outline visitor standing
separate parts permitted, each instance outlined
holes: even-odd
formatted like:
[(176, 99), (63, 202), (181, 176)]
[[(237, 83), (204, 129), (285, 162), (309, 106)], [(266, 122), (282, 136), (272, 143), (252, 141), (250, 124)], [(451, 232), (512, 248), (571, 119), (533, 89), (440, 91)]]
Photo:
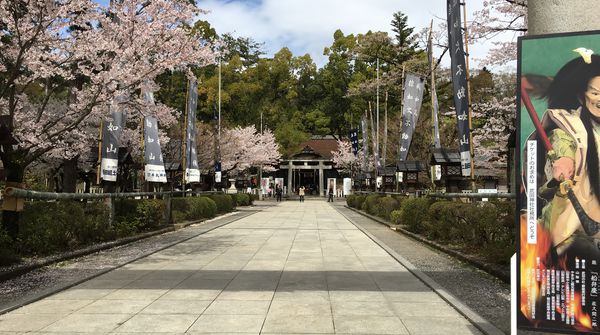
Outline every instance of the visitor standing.
[(328, 202), (333, 202), (333, 198), (334, 192), (332, 185), (330, 185), (328, 192)]
[(305, 190), (304, 186), (302, 186), (299, 188), (299, 192), (300, 202), (304, 202)]
[(282, 188), (277, 183), (276, 188), (276, 198), (277, 202), (280, 202), (282, 199)]

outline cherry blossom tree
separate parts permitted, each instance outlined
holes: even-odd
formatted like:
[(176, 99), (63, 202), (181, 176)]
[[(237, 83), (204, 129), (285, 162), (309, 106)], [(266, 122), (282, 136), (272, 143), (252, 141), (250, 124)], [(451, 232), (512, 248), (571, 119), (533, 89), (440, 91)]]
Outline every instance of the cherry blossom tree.
[(89, 150), (95, 140), (100, 120), (106, 116), (113, 97), (121, 95), (129, 97), (125, 104), (129, 124), (137, 124), (141, 115), (154, 115), (164, 127), (176, 121), (176, 115), (173, 110), (161, 104), (149, 105), (140, 98), (139, 91), (141, 83), (167, 70), (182, 69), (190, 65), (202, 66), (214, 62), (213, 54), (209, 46), (203, 44), (190, 27), (195, 17), (203, 12), (184, 0), (157, 0), (151, 1), (133, 0), (113, 1), (107, 8), (89, 0), (62, 0), (56, 1), (34, 0), (0, 0), (0, 82), (1, 146), (0, 154), (7, 176), (7, 182), (22, 182), (24, 168), (41, 157), (69, 159)]
[[(274, 171), (276, 166), (281, 158), (280, 149), (271, 130), (267, 129), (261, 135), (256, 129), (254, 125), (244, 127), (226, 128), (222, 130), (221, 146), (221, 168), (224, 173), (235, 174), (239, 174), (253, 167), (262, 167), (264, 171)], [(197, 139), (198, 153), (198, 157), (201, 167), (206, 171), (210, 171), (214, 165), (215, 153), (215, 144), (214, 130), (204, 125), (199, 127)]]
[(514, 97), (493, 97), (488, 101), (479, 103), (472, 105), (473, 114), (473, 118), (479, 120), (484, 121), (482, 125), (473, 129), (474, 161), (476, 169), (482, 168), (501, 172), (505, 171), (507, 165), (508, 149), (508, 139), (511, 133), (516, 128), (514, 123), (516, 108)]
[(358, 155), (354, 155), (352, 151), (352, 146), (350, 142), (345, 140), (337, 140), (338, 149), (336, 151), (332, 151), (332, 160), (336, 167), (339, 171), (348, 172), (357, 171), (360, 167), (361, 163), (362, 151), (359, 151)]
[(527, 0), (487, 0), (483, 2), (484, 8), (474, 13), (473, 19), (470, 23), (469, 28), (470, 38), (477, 42), (493, 39), (494, 47), (489, 50), (483, 65), (503, 65), (517, 59), (517, 41), (516, 37), (527, 32)]

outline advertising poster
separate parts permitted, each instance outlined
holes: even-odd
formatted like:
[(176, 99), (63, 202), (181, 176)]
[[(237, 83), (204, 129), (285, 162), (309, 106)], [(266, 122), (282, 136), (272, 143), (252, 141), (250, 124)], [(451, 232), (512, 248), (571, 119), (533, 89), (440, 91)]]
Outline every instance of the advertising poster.
[(517, 324), (520, 329), (579, 334), (600, 334), (599, 319), (600, 300), (598, 294), (600, 264), (600, 177), (600, 31), (593, 32), (523, 37), (519, 39), (518, 86), (518, 161), (520, 180), (517, 208), (517, 223), (519, 227), (517, 287)]
[(261, 191), (263, 195), (267, 195), (269, 193), (270, 189), (270, 179), (268, 178), (262, 178), (261, 181)]

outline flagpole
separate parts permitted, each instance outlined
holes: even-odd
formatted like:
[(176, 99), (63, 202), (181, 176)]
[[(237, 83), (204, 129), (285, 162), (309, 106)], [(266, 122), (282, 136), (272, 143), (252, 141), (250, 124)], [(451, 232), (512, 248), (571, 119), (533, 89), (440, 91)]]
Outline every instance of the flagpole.
[(98, 148), (98, 161), (97, 176), (96, 180), (98, 185), (100, 184), (101, 174), (101, 157), (102, 151), (103, 131), (103, 119), (101, 119), (100, 126), (100, 134)]
[[(430, 87), (431, 108), (432, 126), (432, 143), (431, 141), (432, 155), (434, 150), (436, 141), (435, 130), (436, 113), (435, 106), (434, 98), (435, 90), (435, 76), (433, 64), (433, 51), (429, 49), (429, 55), (430, 77), (431, 82)], [(436, 187), (435, 182), (435, 165), (430, 167), (430, 173), (432, 188), (435, 192)], [(430, 24), (429, 39), (428, 47), (432, 50), (432, 42), (431, 44), (432, 32), (433, 20), (431, 20)]]
[[(376, 168), (379, 162), (379, 124), (380, 126), (379, 117), (379, 59), (377, 56), (377, 60), (376, 73), (377, 79), (376, 92), (377, 90), (376, 97), (376, 145), (377, 157)], [(378, 170), (376, 169), (376, 177), (378, 174)]]
[(387, 110), (388, 104), (388, 92), (386, 89), (385, 93), (384, 114), (384, 134), (383, 155), (383, 168), (385, 169), (386, 165), (387, 151), (388, 129), (388, 108)]
[(465, 52), (465, 71), (467, 83), (468, 101), (467, 109), (468, 113), (469, 129), (469, 135), (470, 151), (471, 161), (470, 159), (471, 167), (471, 182), (472, 190), (475, 191), (474, 165), (474, 145), (472, 139), (472, 124), (471, 101), (470, 83), (469, 74), (469, 60), (468, 41), (467, 18), (466, 4), (466, 0), (463, 0), (463, 14), (464, 18), (463, 22), (465, 33), (464, 32)]
[(182, 180), (182, 189), (185, 193), (186, 185), (186, 172), (187, 168), (186, 164), (187, 156), (187, 130), (188, 126), (187, 124), (188, 120), (189, 88), (190, 88), (189, 79), (186, 90), (186, 100), (184, 114), (184, 120), (182, 148), (182, 173), (183, 171)]

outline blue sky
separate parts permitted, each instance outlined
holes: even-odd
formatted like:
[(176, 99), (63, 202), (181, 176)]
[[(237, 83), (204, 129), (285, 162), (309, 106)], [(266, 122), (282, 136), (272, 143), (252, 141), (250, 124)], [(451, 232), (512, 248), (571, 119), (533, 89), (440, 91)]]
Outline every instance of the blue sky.
[[(416, 32), (429, 25), (430, 21), (434, 19), (434, 26), (446, 19), (446, 0), (275, 0), (196, 0), (199, 7), (211, 12), (198, 18), (206, 20), (220, 33), (231, 33), (235, 36), (252, 37), (255, 41), (264, 43), (265, 56), (271, 56), (285, 46), (289, 48), (296, 57), (309, 53), (320, 68), (327, 62), (322, 50), (332, 44), (334, 31), (339, 28), (346, 34), (365, 33), (369, 30), (376, 31), (385, 31), (392, 34), (390, 25), (393, 13), (401, 11), (408, 16), (408, 25), (414, 27)], [(469, 45), (471, 67), (478, 67), (478, 59), (484, 58), (491, 43)], [(468, 19), (472, 18), (474, 11), (483, 9), (481, 0), (467, 0)], [(447, 55), (442, 65), (449, 66), (450, 61)], [(94, 0), (99, 3), (107, 4), (109, 0)]]
[[(236, 36), (252, 37), (256, 41), (265, 43), (265, 52), (269, 57), (286, 45), (297, 56), (309, 53), (319, 67), (326, 63), (326, 58), (322, 55), (323, 48), (331, 45), (334, 31), (339, 28), (346, 34), (365, 33), (369, 30), (391, 32), (391, 22), (393, 13), (400, 10), (408, 16), (408, 25), (414, 27), (416, 32), (429, 25), (430, 21), (434, 19), (434, 26), (446, 18), (446, 0), (276, 0), (252, 0), (248, 1), (232, 0), (197, 0), (199, 7), (211, 11), (201, 19), (208, 20), (218, 33), (229, 32)], [(491, 44), (470, 45), (471, 63), (477, 67), (477, 58), (483, 58)], [(468, 19), (472, 16), (472, 12), (482, 9), (482, 0), (467, 1)], [(449, 66), (449, 58), (443, 62)]]

